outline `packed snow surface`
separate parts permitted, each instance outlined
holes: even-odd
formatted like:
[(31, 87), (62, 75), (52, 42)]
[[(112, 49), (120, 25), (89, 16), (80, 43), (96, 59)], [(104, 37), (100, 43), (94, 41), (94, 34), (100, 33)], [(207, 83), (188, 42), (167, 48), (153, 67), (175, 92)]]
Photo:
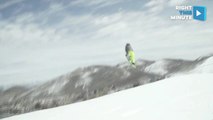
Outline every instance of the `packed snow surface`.
[(193, 70), (192, 72), (199, 73), (213, 73), (213, 57), (208, 58), (203, 64), (202, 64), (198, 67)]
[(4, 119), (7, 120), (71, 120), (69, 119), (78, 120), (213, 120), (213, 103), (212, 105), (213, 97), (213, 73), (204, 73), (202, 74), (191, 74), (187, 75), (177, 76), (153, 83), (127, 90), (104, 96), (99, 98), (73, 104), (56, 108), (34, 112), (12, 117)]

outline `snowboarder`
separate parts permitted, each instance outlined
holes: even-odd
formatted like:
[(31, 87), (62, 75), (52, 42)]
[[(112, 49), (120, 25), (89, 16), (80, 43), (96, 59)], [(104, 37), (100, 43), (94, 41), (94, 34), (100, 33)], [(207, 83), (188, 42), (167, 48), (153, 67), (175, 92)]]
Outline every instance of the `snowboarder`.
[(135, 54), (130, 44), (128, 43), (127, 43), (125, 48), (126, 54), (126, 56), (131, 65), (135, 66)]

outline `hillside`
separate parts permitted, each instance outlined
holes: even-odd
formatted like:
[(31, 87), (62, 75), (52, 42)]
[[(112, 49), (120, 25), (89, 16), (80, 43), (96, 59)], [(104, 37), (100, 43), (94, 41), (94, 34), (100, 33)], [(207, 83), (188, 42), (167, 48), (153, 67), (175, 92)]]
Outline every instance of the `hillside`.
[(72, 72), (58, 77), (46, 83), (39, 86), (36, 86), (30, 89), (23, 86), (15, 86), (7, 90), (1, 92), (0, 109), (0, 117), (5, 117), (24, 113), (50, 108), (56, 107), (68, 104), (87, 100), (105, 95), (130, 88), (145, 84), (150, 83), (157, 81), (162, 80), (169, 77), (181, 74), (186, 74), (195, 72), (199, 73), (198, 69), (202, 69), (205, 74), (205, 66), (208, 64), (212, 63), (212, 57), (208, 56), (197, 59), (193, 61), (176, 59), (165, 59), (157, 61), (139, 60), (137, 62), (137, 69), (132, 68), (126, 63), (121, 63), (115, 66), (105, 66), (101, 65), (97, 66), (91, 66), (83, 68), (80, 68)]
[(83, 120), (101, 120), (99, 119), (108, 120), (139, 120), (143, 119), (148, 120), (187, 120), (213, 120), (213, 104), (211, 104), (213, 100), (213, 94), (212, 96), (213, 88), (212, 89), (213, 80), (212, 82), (213, 74), (192, 74), (188, 75), (178, 76), (161, 81), (131, 89), (109, 95), (95, 99), (82, 102), (52, 109), (39, 111), (26, 114), (9, 118), (4, 120), (68, 120), (72, 119)]

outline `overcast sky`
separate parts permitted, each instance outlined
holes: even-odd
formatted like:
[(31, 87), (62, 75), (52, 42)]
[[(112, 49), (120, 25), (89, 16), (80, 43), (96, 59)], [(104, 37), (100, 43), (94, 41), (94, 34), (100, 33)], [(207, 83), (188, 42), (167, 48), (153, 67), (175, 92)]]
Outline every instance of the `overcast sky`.
[[(131, 43), (138, 59), (148, 59), (155, 60), (165, 58), (175, 58), (194, 59), (201, 56), (213, 53), (213, 31), (212, 27), (213, 15), (212, 14), (213, 0), (0, 0), (0, 86), (9, 86), (15, 84), (34, 84), (42, 82), (71, 71), (79, 67), (101, 64), (114, 65), (118, 63), (126, 61), (124, 47), (126, 43)], [(207, 21), (203, 22), (194, 20), (186, 21), (174, 20), (170, 20), (170, 15), (179, 15), (175, 8), (176, 5), (201, 5), (207, 7)]]

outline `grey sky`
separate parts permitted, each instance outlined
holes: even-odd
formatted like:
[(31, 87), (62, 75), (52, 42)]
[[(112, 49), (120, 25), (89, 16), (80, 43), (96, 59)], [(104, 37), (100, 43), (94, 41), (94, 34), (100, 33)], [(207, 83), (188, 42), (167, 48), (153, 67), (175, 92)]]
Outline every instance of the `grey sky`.
[[(48, 80), (57, 76), (71, 71), (76, 68), (96, 64), (105, 64), (114, 65), (125, 60), (124, 46), (127, 42), (131, 43), (136, 53), (137, 58), (146, 59), (161, 59), (166, 57), (190, 59), (194, 59), (198, 57), (212, 53), (213, 49), (213, 30), (211, 26), (213, 26), (212, 7), (213, 2), (209, 0), (137, 0), (60, 0), (0, 0), (0, 85), (5, 86), (16, 84), (27, 84), (41, 82)], [(203, 22), (193, 20), (189, 21), (178, 21), (170, 20), (170, 15), (177, 15), (178, 13), (175, 9), (175, 5), (202, 5), (207, 7), (207, 21)]]

